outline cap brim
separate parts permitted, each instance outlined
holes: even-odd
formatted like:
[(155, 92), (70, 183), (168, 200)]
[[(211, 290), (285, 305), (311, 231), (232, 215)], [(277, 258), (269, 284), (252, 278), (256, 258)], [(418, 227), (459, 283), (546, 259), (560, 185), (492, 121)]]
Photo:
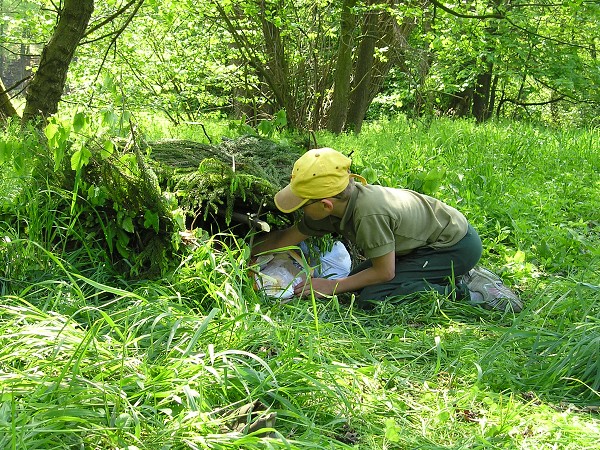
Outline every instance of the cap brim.
[(299, 208), (303, 206), (309, 199), (302, 198), (297, 196), (293, 193), (289, 184), (285, 188), (281, 189), (274, 197), (275, 204), (279, 210), (285, 213), (290, 213), (295, 211)]

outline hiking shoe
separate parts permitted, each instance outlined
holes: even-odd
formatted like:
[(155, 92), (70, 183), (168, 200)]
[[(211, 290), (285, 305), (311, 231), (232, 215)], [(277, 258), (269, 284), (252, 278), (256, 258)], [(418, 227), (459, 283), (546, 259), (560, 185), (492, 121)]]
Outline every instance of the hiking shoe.
[[(499, 277), (488, 270), (481, 267), (475, 267), (463, 276), (463, 280), (470, 292), (476, 293), (480, 294), (483, 299), (478, 301), (472, 299), (471, 303), (482, 306), (486, 309), (494, 309), (506, 311), (520, 312), (523, 308), (523, 303), (521, 299), (505, 285)], [(472, 297), (480, 297), (476, 295)]]

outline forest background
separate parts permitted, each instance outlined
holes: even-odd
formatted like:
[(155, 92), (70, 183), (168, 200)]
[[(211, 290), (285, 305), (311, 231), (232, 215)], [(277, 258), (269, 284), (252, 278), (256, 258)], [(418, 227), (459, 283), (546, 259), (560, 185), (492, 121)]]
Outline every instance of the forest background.
[[(253, 1), (0, 1), (0, 115), (3, 125), (0, 143), (0, 274), (2, 309), (0, 316), (0, 448), (595, 448), (600, 427), (598, 416), (600, 373), (598, 194), (600, 71), (596, 50), (600, 33), (600, 6), (594, 1), (542, 2)], [(432, 296), (404, 303), (385, 302), (368, 312), (355, 307), (352, 297), (278, 303), (253, 290), (247, 258), (252, 233), (230, 221), (241, 205), (256, 211), (285, 180), (294, 157), (314, 145), (329, 145), (352, 154), (355, 168), (374, 183), (408, 187), (437, 196), (465, 211), (485, 240), (484, 260), (520, 291), (527, 307), (519, 316), (478, 310), (449, 299)], [(275, 227), (288, 220), (271, 212), (264, 217)], [(200, 149), (213, 156), (198, 158)]]

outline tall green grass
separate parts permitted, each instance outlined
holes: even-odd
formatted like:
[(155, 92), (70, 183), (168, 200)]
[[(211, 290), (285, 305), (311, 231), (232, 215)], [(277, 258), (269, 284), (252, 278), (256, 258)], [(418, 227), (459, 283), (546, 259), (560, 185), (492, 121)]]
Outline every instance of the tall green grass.
[[(16, 194), (10, 180), (17, 176), (5, 162), (1, 177), (0, 270), (0, 449), (143, 449), (256, 448), (463, 449), (518, 448), (592, 449), (600, 432), (600, 369), (598, 362), (600, 299), (598, 214), (598, 131), (539, 129), (529, 125), (434, 121), (429, 127), (400, 119), (367, 124), (360, 136), (317, 134), (318, 143), (353, 153), (354, 167), (378, 183), (420, 189), (459, 207), (483, 236), (486, 250), (482, 262), (517, 288), (527, 303), (524, 311), (517, 315), (485, 311), (431, 294), (405, 302), (383, 302), (370, 312), (356, 308), (351, 297), (281, 303), (254, 293), (247, 271), (247, 242), (240, 236), (198, 234), (196, 243), (162, 280), (128, 280), (110, 266), (94, 244), (73, 246), (84, 213), (68, 216), (71, 195), (46, 184), (40, 187), (25, 182)], [(255, 404), (255, 412), (242, 407)]]

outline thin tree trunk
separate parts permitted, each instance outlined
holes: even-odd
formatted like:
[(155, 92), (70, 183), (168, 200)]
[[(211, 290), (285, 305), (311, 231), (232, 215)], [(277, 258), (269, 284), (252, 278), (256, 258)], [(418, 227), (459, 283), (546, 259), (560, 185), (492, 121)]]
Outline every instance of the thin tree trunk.
[(293, 128), (298, 128), (301, 121), (297, 114), (296, 101), (294, 96), (290, 89), (289, 76), (289, 63), (284, 46), (280, 28), (266, 17), (266, 5), (264, 1), (261, 2), (261, 21), (263, 32), (266, 51), (268, 59), (267, 69), (270, 73), (273, 84), (269, 86), (280, 100), (279, 106), (286, 110), (288, 125)]
[[(396, 6), (397, 0), (387, 0), (388, 8), (375, 8), (365, 14), (362, 33), (363, 38), (360, 44), (355, 68), (353, 89), (350, 96), (349, 107), (345, 128), (360, 132), (367, 111), (372, 102), (383, 86), (391, 68), (396, 65), (400, 67), (405, 65), (406, 52), (408, 48), (407, 37), (415, 27), (414, 21), (408, 18), (399, 23), (394, 15), (390, 13), (390, 9)], [(375, 51), (377, 47), (388, 50), (384, 57), (375, 59)]]
[(368, 11), (366, 15), (363, 30), (363, 38), (360, 43), (353, 87), (350, 98), (350, 107), (348, 113), (346, 124), (346, 128), (358, 133), (360, 132), (368, 104), (369, 93), (374, 62), (374, 55), (376, 40), (376, 27), (378, 23), (378, 11)]
[[(408, 37), (416, 25), (412, 18), (406, 18), (399, 24), (398, 19), (387, 10), (383, 10), (379, 15), (377, 29), (379, 33), (377, 47), (387, 48), (386, 57), (374, 59), (370, 87), (365, 112), (365, 114), (373, 100), (381, 90), (384, 85), (390, 70), (393, 66), (406, 67), (406, 52), (408, 48)], [(395, 6), (397, 0), (389, 0), (390, 7)]]
[(13, 105), (4, 85), (2, 79), (0, 79), (0, 123), (4, 123), (10, 117), (15, 117), (19, 115)]
[(42, 51), (39, 67), (27, 90), (25, 107), (22, 120), (25, 122), (39, 118), (43, 120), (58, 111), (58, 105), (64, 90), (68, 69), (76, 49), (85, 32), (94, 8), (94, 0), (65, 0), (58, 23), (50, 40)]
[(489, 64), (485, 72), (486, 73), (480, 73), (477, 77), (476, 83), (473, 95), (472, 113), (477, 122), (484, 122), (489, 116), (489, 101), (492, 77), (492, 64)]
[(328, 121), (327, 126), (328, 130), (334, 133), (340, 133), (343, 129), (347, 116), (349, 101), (352, 70), (353, 33), (356, 26), (356, 16), (352, 11), (358, 0), (344, 0), (341, 15), (341, 23), (340, 38), (334, 78), (334, 87), (332, 103), (328, 116)]

